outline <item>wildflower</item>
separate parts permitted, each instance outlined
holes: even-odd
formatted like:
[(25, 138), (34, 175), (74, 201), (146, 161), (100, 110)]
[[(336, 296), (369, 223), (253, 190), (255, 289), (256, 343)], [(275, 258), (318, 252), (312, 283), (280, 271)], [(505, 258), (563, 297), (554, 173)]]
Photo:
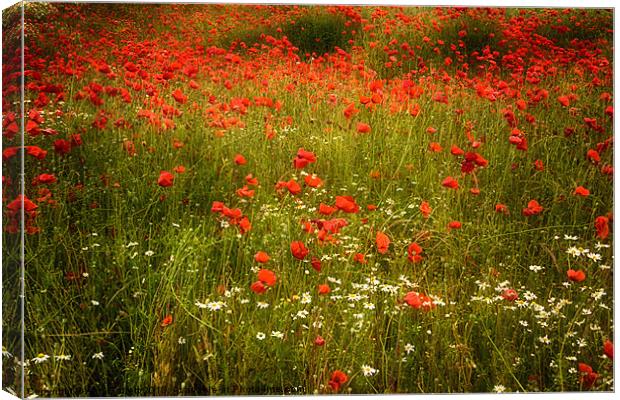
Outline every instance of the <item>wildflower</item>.
[(325, 339), (321, 336), (320, 335), (315, 338), (314, 343), (317, 346), (323, 346), (325, 343)]
[(329, 285), (325, 284), (321, 284), (319, 285), (318, 286), (318, 291), (319, 295), (323, 295), (327, 294), (331, 292)]
[(439, 143), (435, 142), (431, 142), (429, 145), (429, 150), (432, 152), (441, 152), (443, 149), (441, 145)]
[(458, 186), (458, 181), (451, 176), (447, 176), (442, 182), (442, 186), (453, 189), (458, 189), (459, 185)]
[(269, 303), (264, 302), (260, 302), (260, 301), (256, 303), (257, 308), (261, 309), (265, 309), (269, 307)]
[(580, 383), (586, 388), (591, 388), (594, 384), (598, 378), (598, 374), (593, 371), (592, 367), (587, 364), (583, 363), (578, 363), (578, 369), (580, 373)]
[(304, 243), (299, 241), (293, 241), (290, 246), (292, 255), (296, 258), (300, 260), (302, 260), (309, 254), (309, 250), (305, 247)]
[(612, 342), (608, 339), (604, 342), (603, 347), (603, 352), (609, 359), (613, 360), (614, 356), (614, 349), (613, 342)]
[(365, 133), (370, 133), (371, 129), (370, 125), (360, 122), (357, 125), (357, 132), (360, 133), (367, 134)]
[(165, 327), (171, 324), (173, 320), (173, 319), (172, 315), (169, 314), (163, 319), (161, 323), (161, 327)]
[(266, 269), (262, 269), (260, 270), (259, 270), (257, 275), (260, 282), (264, 283), (268, 286), (274, 286), (277, 280), (275, 273), (273, 271)]
[(274, 337), (279, 339), (283, 339), (284, 337), (284, 333), (277, 331), (272, 331), (271, 333), (271, 337)]
[(259, 332), (256, 334), (256, 338), (259, 340), (264, 340), (266, 337), (265, 333), (261, 332)]
[(504, 299), (511, 302), (517, 300), (519, 296), (518, 295), (517, 291), (513, 289), (508, 289), (504, 290), (501, 296)]
[(44, 362), (48, 360), (50, 357), (49, 355), (41, 353), (40, 353), (35, 357), (32, 360), (30, 360), (36, 364), (39, 364)]
[(378, 370), (367, 365), (362, 365), (361, 368), (361, 370), (364, 376), (367, 377), (375, 375), (378, 371)]
[(105, 357), (104, 356), (103, 352), (99, 352), (97, 353), (96, 353), (92, 355), (92, 359), (97, 359), (101, 360)]
[(376, 240), (377, 250), (380, 254), (386, 254), (388, 250), (390, 244), (390, 240), (389, 237), (382, 232), (377, 232), (376, 236)]
[(328, 383), (331, 388), (335, 391), (339, 391), (339, 388), (340, 390), (342, 384), (346, 383), (348, 380), (348, 376), (343, 372), (339, 370), (335, 370), (332, 374), (330, 379)]
[(366, 264), (367, 262), (366, 258), (365, 260), (365, 255), (360, 253), (356, 253), (354, 256), (354, 261), (360, 264)]
[(544, 269), (542, 266), (535, 265), (531, 265), (530, 264), (529, 269), (534, 272), (538, 272)]
[(448, 225), (448, 229), (460, 229), (462, 226), (461, 222), (457, 221), (450, 221)]
[(539, 214), (543, 211), (543, 207), (539, 204), (537, 200), (530, 200), (527, 205), (527, 208), (522, 209), (522, 214), (527, 217)]
[(256, 262), (261, 263), (266, 263), (270, 260), (270, 256), (265, 252), (263, 251), (259, 251), (255, 254), (254, 258)]
[(312, 268), (319, 272), (321, 271), (321, 262), (318, 258), (314, 257), (312, 257), (311, 264)]
[(226, 304), (220, 301), (213, 301), (207, 303), (206, 306), (210, 311), (218, 311), (222, 309), (225, 305)]
[(301, 169), (308, 165), (309, 163), (313, 163), (316, 162), (316, 157), (314, 153), (307, 151), (302, 148), (300, 148), (297, 153), (296, 157), (293, 162), (295, 168), (297, 169)]
[(426, 295), (412, 291), (407, 293), (404, 298), (404, 300), (407, 304), (413, 308), (418, 309), (423, 309), (427, 311), (435, 307), (432, 299)]
[(150, 250), (147, 251), (143, 254), (148, 257), (150, 257), (154, 255), (155, 253), (154, 251)]
[(350, 196), (336, 196), (335, 206), (342, 211), (346, 213), (357, 213), (359, 210), (359, 205), (357, 205), (354, 198)]
[(495, 205), (495, 212), (498, 213), (509, 214), (508, 208), (506, 205), (499, 203)]
[(506, 391), (506, 387), (502, 385), (495, 385), (493, 389), (494, 392), (499, 393), (504, 393)]
[(161, 171), (157, 182), (159, 186), (164, 187), (168, 187), (172, 186), (174, 181), (174, 177), (170, 172), (166, 171)]
[(582, 186), (578, 186), (575, 190), (573, 194), (577, 196), (584, 197), (590, 196), (589, 195), (590, 193), (588, 189), (587, 189)]
[(243, 165), (247, 164), (247, 161), (243, 155), (239, 154), (238, 154), (234, 156), (234, 161), (236, 165)]
[(302, 304), (310, 304), (312, 300), (312, 297), (309, 292), (304, 292), (301, 297), (300, 302)]
[(609, 220), (607, 217), (603, 216), (598, 216), (595, 220), (595, 226), (597, 238), (603, 240), (607, 238), (609, 234)]
[(432, 211), (432, 209), (427, 201), (423, 201), (420, 206), (420, 211), (422, 214), (424, 218), (428, 219)]
[(567, 276), (569, 280), (576, 282), (581, 282), (585, 280), (586, 278), (586, 273), (581, 270), (577, 270), (569, 269), (567, 272)]
[(304, 177), (305, 184), (313, 188), (318, 188), (322, 186), (323, 184), (323, 180), (313, 173), (312, 175), (308, 175)]
[(412, 344), (408, 343), (404, 346), (404, 351), (405, 351), (407, 355), (414, 351), (415, 349), (415, 348)]
[(410, 262), (414, 263), (418, 263), (419, 262), (423, 259), (421, 255), (423, 251), (423, 250), (418, 244), (414, 242), (409, 245), (407, 250), (408, 254), (408, 258)]
[(57, 360), (62, 361), (69, 361), (71, 359), (71, 355), (66, 355), (62, 354), (60, 355), (56, 355), (53, 357)]

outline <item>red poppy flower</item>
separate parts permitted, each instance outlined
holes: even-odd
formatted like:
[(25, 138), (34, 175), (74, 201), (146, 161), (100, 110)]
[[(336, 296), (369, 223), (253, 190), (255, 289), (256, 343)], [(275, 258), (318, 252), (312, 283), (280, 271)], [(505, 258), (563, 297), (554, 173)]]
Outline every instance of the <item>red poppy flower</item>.
[(357, 205), (354, 198), (350, 196), (336, 196), (335, 206), (342, 211), (348, 213), (357, 213), (359, 210), (359, 205)]
[(498, 213), (509, 214), (508, 208), (506, 205), (499, 203), (495, 205), (495, 212)]
[(595, 220), (595, 226), (597, 233), (597, 237), (600, 239), (605, 239), (608, 237), (609, 233), (609, 218), (608, 218), (604, 216), (598, 216)]
[(243, 187), (237, 190), (236, 193), (239, 197), (246, 197), (251, 198), (254, 196), (255, 192), (254, 190), (251, 190), (247, 187), (249, 186), (243, 186)]
[(613, 360), (614, 356), (614, 347), (612, 342), (608, 339), (604, 342), (603, 347), (603, 351), (606, 356), (610, 359)]
[(527, 207), (522, 210), (522, 214), (527, 217), (539, 214), (543, 211), (543, 207), (535, 200), (531, 200), (530, 202), (529, 200)]
[(321, 262), (318, 258), (314, 257), (312, 257), (311, 261), (311, 265), (313, 269), (314, 269), (318, 272), (321, 272)]
[(296, 195), (300, 193), (301, 193), (302, 189), (301, 186), (294, 180), (292, 179), (286, 183), (286, 186), (288, 190), (292, 195)]
[(451, 221), (450, 223), (449, 221), (448, 228), (451, 229), (460, 229), (462, 226), (461, 222), (457, 221)]
[(513, 289), (508, 289), (504, 290), (501, 296), (502, 296), (502, 298), (508, 301), (514, 301), (519, 298), (517, 291)]
[(253, 177), (252, 174), (250, 174), (245, 177), (246, 181), (247, 184), (253, 186), (257, 186), (259, 183), (258, 179)]
[(58, 139), (54, 141), (54, 149), (56, 153), (60, 155), (64, 155), (70, 153), (71, 149), (71, 142), (67, 140), (62, 139)]
[(165, 171), (161, 171), (158, 180), (158, 185), (162, 187), (169, 187), (173, 185), (174, 177), (170, 172)]
[(256, 262), (261, 263), (267, 263), (270, 259), (270, 257), (266, 252), (262, 251), (258, 251), (255, 255), (254, 258)]
[(317, 176), (313, 174), (311, 175), (306, 175), (304, 178), (306, 185), (311, 186), (309, 187), (317, 188), (323, 185), (323, 180), (321, 179)]
[(224, 207), (224, 203), (218, 201), (214, 201), (212, 204), (211, 212), (222, 212), (225, 206)]
[(295, 241), (291, 243), (290, 247), (292, 255), (296, 258), (300, 260), (302, 260), (309, 254), (309, 250), (305, 247), (304, 243), (300, 241)]
[(244, 217), (240, 218), (242, 219), (238, 222), (238, 226), (242, 234), (244, 234), (251, 230), (252, 226), (248, 218), (244, 216)]
[(161, 325), (161, 327), (165, 327), (169, 325), (173, 322), (173, 318), (172, 315), (168, 315), (162, 320)]
[(361, 253), (356, 253), (353, 258), (355, 262), (362, 264), (366, 264), (367, 262), (366, 258), (365, 260), (365, 255)]
[(323, 346), (325, 343), (325, 339), (321, 336), (320, 335), (315, 338), (314, 343), (317, 346)]
[(390, 240), (388, 236), (382, 232), (378, 231), (376, 235), (376, 241), (377, 251), (381, 254), (386, 254), (388, 251), (390, 243)]
[(328, 284), (321, 284), (319, 285), (318, 286), (318, 291), (319, 295), (323, 295), (327, 294), (331, 292), (331, 290)]
[(557, 99), (559, 103), (565, 107), (568, 107), (570, 104), (570, 100), (568, 96), (559, 96)]
[(352, 102), (345, 108), (343, 112), (346, 119), (350, 119), (359, 112), (359, 110), (355, 108), (355, 103)]
[(260, 282), (264, 283), (268, 286), (272, 286), (276, 283), (277, 279), (275, 274), (273, 271), (266, 269), (261, 269), (260, 271), (259, 269), (257, 276)]
[(452, 177), (451, 176), (447, 176), (442, 182), (442, 186), (453, 189), (458, 189), (458, 181)]
[(308, 164), (316, 162), (316, 157), (314, 153), (307, 151), (302, 148), (300, 148), (297, 153), (296, 157), (293, 161), (294, 167), (297, 169), (301, 169), (308, 165)]
[(45, 184), (49, 184), (54, 183), (58, 180), (57, 179), (53, 174), (40, 174), (39, 176), (35, 178), (36, 182), (38, 183)]
[(363, 134), (372, 132), (371, 131), (371, 126), (365, 123), (359, 122), (357, 125), (357, 132)]
[(581, 282), (585, 280), (586, 276), (585, 272), (581, 270), (577, 270), (569, 269), (567, 272), (567, 276), (569, 280), (576, 282)]
[(414, 242), (409, 245), (407, 250), (408, 254), (408, 258), (410, 262), (417, 263), (421, 261), (422, 261), (423, 257), (420, 255), (423, 253), (423, 249), (416, 243)]
[(264, 284), (260, 281), (255, 281), (257, 282), (252, 283), (250, 287), (252, 291), (256, 293), (256, 294), (260, 294), (265, 293), (267, 289)]
[(179, 165), (175, 167), (174, 166), (173, 171), (179, 174), (181, 174), (185, 173), (186, 169), (183, 165)]
[(464, 150), (463, 150), (457, 146), (456, 145), (452, 145), (450, 151), (452, 155), (459, 156), (465, 154)]
[(591, 388), (595, 383), (599, 375), (593, 371), (592, 367), (584, 363), (578, 363), (578, 367), (580, 374), (580, 383), (586, 388)]
[(422, 214), (424, 218), (429, 218), (430, 215), (432, 211), (432, 209), (427, 201), (423, 201), (420, 206), (420, 211)]
[(595, 150), (591, 149), (589, 149), (586, 154), (586, 158), (590, 160), (592, 163), (597, 164), (601, 161), (599, 153)]
[(335, 370), (332, 374), (330, 379), (328, 383), (331, 388), (335, 391), (339, 391), (342, 385), (343, 384), (347, 382), (348, 378), (348, 376), (343, 372), (339, 370)]
[(178, 103), (183, 104), (187, 102), (187, 96), (184, 95), (180, 89), (176, 89), (172, 94), (172, 96)]
[(19, 147), (9, 147), (4, 150), (3, 151), (3, 160), (6, 161), (7, 161), (13, 157), (16, 156), (19, 150)]
[(247, 164), (247, 161), (243, 155), (239, 154), (237, 154), (234, 158), (234, 160), (235, 164), (239, 165), (243, 165)]
[(429, 150), (432, 152), (441, 152), (443, 149), (441, 145), (439, 143), (435, 142), (431, 142), (429, 145)]
[(11, 202), (6, 206), (8, 210), (12, 211), (14, 213), (18, 211), (23, 207), (25, 212), (30, 212), (35, 210), (39, 207), (36, 204), (26, 197), (20, 194)]
[(589, 196), (590, 193), (589, 190), (581, 186), (578, 186), (575, 190), (573, 194), (577, 196), (585, 197)]
[(538, 171), (542, 171), (544, 170), (544, 166), (542, 161), (540, 160), (536, 160), (534, 163), (534, 168)]
[(435, 307), (435, 305), (430, 297), (424, 294), (411, 291), (413, 292), (409, 292), (405, 295), (403, 300), (411, 307), (417, 309), (423, 309), (427, 311)]
[(330, 215), (332, 214), (338, 210), (336, 207), (332, 207), (322, 203), (320, 203), (319, 208), (319, 213), (323, 215)]

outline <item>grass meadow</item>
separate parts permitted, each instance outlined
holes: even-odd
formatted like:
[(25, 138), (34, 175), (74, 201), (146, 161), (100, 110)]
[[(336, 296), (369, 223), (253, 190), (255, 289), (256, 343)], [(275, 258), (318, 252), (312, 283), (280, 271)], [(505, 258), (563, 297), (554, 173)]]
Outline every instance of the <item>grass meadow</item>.
[[(25, 373), (24, 395), (45, 397), (280, 394), (347, 394), (613, 391), (613, 11), (605, 9), (432, 8), (426, 7), (26, 3), (24, 60), (19, 52), (19, 7), (3, 11), (2, 147), (3, 151), (3, 389), (20, 393), (21, 368)], [(20, 261), (25, 268), (25, 361), (20, 362)], [(25, 98), (20, 108), (20, 62), (24, 62)], [(19, 172), (23, 160), (25, 187), (20, 186)], [(24, 259), (20, 253), (22, 226), (24, 230)]]

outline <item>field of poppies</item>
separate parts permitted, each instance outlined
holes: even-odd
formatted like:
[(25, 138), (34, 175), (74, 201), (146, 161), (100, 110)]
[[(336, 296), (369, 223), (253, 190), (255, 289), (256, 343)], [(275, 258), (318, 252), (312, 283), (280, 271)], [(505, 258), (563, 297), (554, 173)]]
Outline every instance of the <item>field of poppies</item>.
[[(239, 394), (427, 393), (613, 391), (613, 11), (604, 9), (431, 8), (426, 7), (27, 3), (25, 7), (25, 49), (21, 60), (18, 7), (3, 12), (2, 160), (3, 170), (3, 389), (20, 394), (23, 367), (26, 396), (127, 396)], [(20, 271), (22, 226), (24, 234), (25, 355), (20, 361)], [(24, 108), (20, 107), (21, 78), (24, 82)], [(22, 193), (19, 174), (22, 161), (25, 173)]]

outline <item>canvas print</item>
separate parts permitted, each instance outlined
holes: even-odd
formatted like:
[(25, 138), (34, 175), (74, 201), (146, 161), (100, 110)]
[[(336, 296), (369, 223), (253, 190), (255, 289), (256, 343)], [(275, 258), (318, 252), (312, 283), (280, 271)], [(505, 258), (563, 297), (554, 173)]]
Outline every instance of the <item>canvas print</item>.
[(614, 391), (613, 260), (613, 100), (613, 9), (596, 8), (436, 7), (357, 5), (295, 5), (24, 2), (2, 11), (2, 259), (3, 287), (2, 390), (24, 397), (51, 397), (584, 392)]

